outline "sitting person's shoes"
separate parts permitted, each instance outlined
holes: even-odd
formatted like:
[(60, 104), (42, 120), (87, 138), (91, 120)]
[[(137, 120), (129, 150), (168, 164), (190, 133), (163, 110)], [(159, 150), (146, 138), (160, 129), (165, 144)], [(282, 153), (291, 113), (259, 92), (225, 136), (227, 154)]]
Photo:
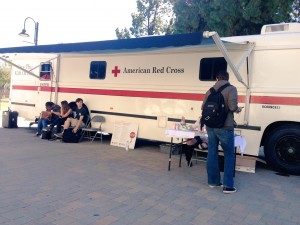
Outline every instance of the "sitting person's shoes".
[(48, 131), (52, 131), (54, 127), (51, 125), (50, 125), (46, 128)]
[(233, 188), (223, 187), (223, 193), (228, 194), (229, 194), (237, 192), (237, 190), (234, 186)]
[(47, 128), (43, 128), (42, 131), (51, 131), (52, 130), (51, 127), (45, 127)]
[(63, 137), (63, 133), (57, 133), (53, 135), (56, 136), (58, 138), (62, 138)]

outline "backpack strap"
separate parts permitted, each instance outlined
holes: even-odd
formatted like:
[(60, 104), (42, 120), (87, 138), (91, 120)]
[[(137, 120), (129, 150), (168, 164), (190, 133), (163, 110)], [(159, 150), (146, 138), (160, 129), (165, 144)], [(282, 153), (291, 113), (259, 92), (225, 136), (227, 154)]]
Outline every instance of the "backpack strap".
[(209, 89), (211, 94), (215, 94), (224, 90), (226, 87), (231, 86), (229, 83), (226, 84), (220, 87), (217, 91), (212, 87)]
[(215, 94), (216, 92), (214, 88), (212, 86), (210, 89), (210, 94)]
[(226, 84), (220, 87), (217, 91), (218, 92), (222, 92), (226, 87), (231, 86), (229, 83)]

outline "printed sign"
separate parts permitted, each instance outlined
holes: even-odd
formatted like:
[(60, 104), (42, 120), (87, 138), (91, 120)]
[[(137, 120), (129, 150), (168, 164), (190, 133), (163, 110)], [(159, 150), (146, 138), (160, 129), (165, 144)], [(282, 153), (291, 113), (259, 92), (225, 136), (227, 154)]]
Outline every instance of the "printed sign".
[(134, 123), (125, 122), (121, 121), (117, 121), (114, 123), (114, 127), (111, 141), (111, 145), (125, 148), (126, 149), (134, 149), (137, 135), (138, 129), (138, 124)]

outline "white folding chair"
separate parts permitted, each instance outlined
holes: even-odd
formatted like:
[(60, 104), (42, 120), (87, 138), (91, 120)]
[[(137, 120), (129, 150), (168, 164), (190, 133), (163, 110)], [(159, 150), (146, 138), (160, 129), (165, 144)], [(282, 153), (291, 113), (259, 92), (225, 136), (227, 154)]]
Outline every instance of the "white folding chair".
[(93, 116), (90, 121), (88, 126), (83, 128), (82, 129), (82, 134), (81, 138), (84, 138), (86, 134), (88, 136), (86, 136), (92, 143), (96, 137), (99, 133), (100, 134), (101, 144), (102, 142), (102, 135), (109, 134), (104, 132), (103, 132), (101, 128), (103, 122), (105, 122), (105, 118), (103, 116), (95, 115), (97, 116)]

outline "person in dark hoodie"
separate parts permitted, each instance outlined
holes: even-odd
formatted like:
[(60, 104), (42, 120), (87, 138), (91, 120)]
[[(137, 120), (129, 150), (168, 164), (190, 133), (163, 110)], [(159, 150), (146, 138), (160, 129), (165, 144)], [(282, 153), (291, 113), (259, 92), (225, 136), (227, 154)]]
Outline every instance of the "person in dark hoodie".
[(58, 117), (56, 114), (52, 114), (52, 112), (59, 112), (60, 110), (60, 106), (57, 105), (52, 102), (46, 102), (45, 106), (46, 110), (41, 112), (40, 119), (39, 117), (38, 124), (36, 134), (36, 136), (40, 136), (41, 135), (41, 131), (46, 128), (50, 124)]
[(66, 120), (70, 117), (73, 117), (73, 112), (69, 105), (69, 103), (65, 100), (61, 102), (61, 108), (60, 112), (54, 112), (53, 110), (52, 114), (54, 114), (58, 116), (49, 127), (51, 130), (55, 127), (53, 126), (57, 126), (56, 133), (61, 133), (62, 126)]

